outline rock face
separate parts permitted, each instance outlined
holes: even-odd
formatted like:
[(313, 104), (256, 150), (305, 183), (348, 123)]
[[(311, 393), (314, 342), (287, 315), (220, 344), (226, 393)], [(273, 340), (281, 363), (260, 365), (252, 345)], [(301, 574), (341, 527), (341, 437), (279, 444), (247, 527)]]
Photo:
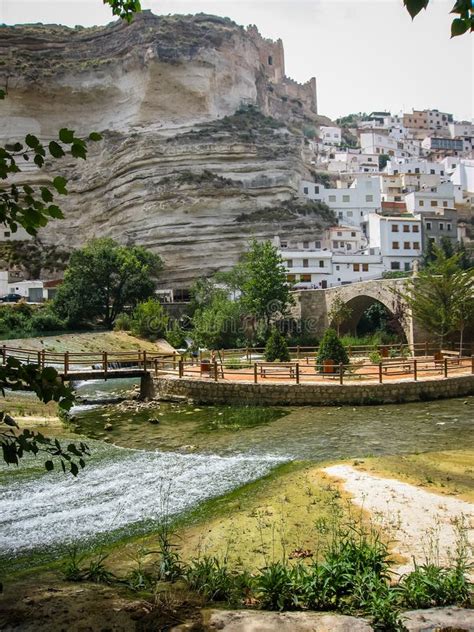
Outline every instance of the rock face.
[[(323, 120), (317, 115), (315, 79), (301, 86), (284, 75), (283, 43), (263, 39), (255, 27), (243, 28), (224, 18), (204, 15), (159, 17), (144, 11), (129, 25), (120, 22), (88, 29), (36, 25), (0, 28), (0, 53), (5, 63), (0, 69), (0, 85), (7, 86), (8, 98), (2, 102), (1, 140), (19, 140), (30, 131), (46, 141), (56, 136), (59, 128), (67, 126), (82, 134), (95, 130), (103, 133), (103, 141), (91, 147), (86, 163), (64, 160), (46, 168), (46, 174), (59, 172), (69, 179), (69, 197), (60, 200), (67, 220), (55, 222), (41, 232), (41, 241), (65, 248), (77, 247), (92, 236), (110, 236), (123, 243), (139, 243), (161, 254), (167, 266), (165, 286), (188, 287), (194, 278), (233, 265), (251, 237), (268, 238), (288, 229), (302, 235), (319, 233), (334, 217), (323, 208), (301, 203), (297, 198), (299, 178), (305, 175), (303, 125), (315, 126)], [(45, 174), (31, 170), (17, 177), (35, 183)]]

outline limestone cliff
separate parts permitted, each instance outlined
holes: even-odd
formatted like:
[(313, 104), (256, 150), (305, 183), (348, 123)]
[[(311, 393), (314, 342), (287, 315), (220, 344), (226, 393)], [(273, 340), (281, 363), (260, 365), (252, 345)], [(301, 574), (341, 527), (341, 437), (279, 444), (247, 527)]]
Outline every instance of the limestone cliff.
[[(165, 283), (187, 288), (194, 277), (233, 265), (250, 237), (269, 238), (280, 232), (315, 233), (331, 219), (331, 214), (314, 205), (305, 205), (297, 200), (298, 181), (305, 172), (303, 157), (304, 138), (300, 131), (303, 124), (317, 125), (323, 118), (317, 116), (315, 80), (301, 86), (284, 75), (283, 43), (262, 39), (255, 27), (243, 28), (224, 18), (204, 15), (159, 17), (144, 11), (130, 26), (120, 22), (89, 29), (37, 25), (0, 28), (0, 53), (5, 63), (0, 69), (0, 85), (7, 86), (8, 98), (1, 104), (0, 137), (16, 141), (29, 131), (48, 141), (65, 125), (82, 134), (101, 130), (105, 139), (92, 148), (86, 163), (64, 159), (50, 168), (68, 177), (70, 195), (61, 201), (67, 220), (53, 223), (40, 234), (43, 241), (63, 247), (76, 247), (92, 236), (109, 235), (124, 243), (140, 243), (160, 253), (168, 266)], [(32, 171), (23, 176), (34, 182), (44, 175)]]

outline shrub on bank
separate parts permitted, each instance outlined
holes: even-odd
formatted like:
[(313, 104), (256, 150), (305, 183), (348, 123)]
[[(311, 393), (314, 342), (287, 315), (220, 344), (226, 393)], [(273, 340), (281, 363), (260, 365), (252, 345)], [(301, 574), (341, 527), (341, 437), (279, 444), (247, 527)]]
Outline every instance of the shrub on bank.
[(290, 360), (290, 355), (286, 341), (284, 337), (277, 328), (274, 328), (271, 333), (268, 339), (265, 348), (264, 355), (266, 362), (272, 362), (277, 360), (281, 362), (286, 362)]
[(325, 360), (332, 360), (337, 365), (341, 363), (345, 365), (349, 364), (349, 358), (346, 350), (334, 329), (327, 329), (321, 341), (318, 352), (317, 361), (317, 365), (323, 365)]
[(160, 302), (154, 299), (149, 299), (146, 301), (138, 304), (133, 311), (131, 319), (131, 330), (134, 335), (150, 340), (154, 340), (165, 337), (168, 321), (168, 317), (163, 307)]

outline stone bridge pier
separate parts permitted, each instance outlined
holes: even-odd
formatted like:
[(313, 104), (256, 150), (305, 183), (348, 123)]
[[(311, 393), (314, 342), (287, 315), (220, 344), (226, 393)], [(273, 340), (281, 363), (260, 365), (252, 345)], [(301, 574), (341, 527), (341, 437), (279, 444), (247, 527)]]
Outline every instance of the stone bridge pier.
[(379, 303), (386, 307), (393, 316), (402, 316), (399, 321), (407, 342), (410, 346), (416, 343), (421, 343), (428, 340), (428, 336), (417, 323), (413, 320), (408, 306), (399, 293), (403, 290), (407, 279), (382, 279), (360, 282), (326, 289), (310, 290), (300, 290), (293, 293), (295, 301), (292, 311), (292, 317), (301, 322), (308, 332), (321, 337), (326, 329), (333, 324), (329, 321), (329, 314), (336, 298), (340, 299), (352, 309), (351, 317), (340, 326), (342, 331), (354, 334), (364, 311), (374, 303)]

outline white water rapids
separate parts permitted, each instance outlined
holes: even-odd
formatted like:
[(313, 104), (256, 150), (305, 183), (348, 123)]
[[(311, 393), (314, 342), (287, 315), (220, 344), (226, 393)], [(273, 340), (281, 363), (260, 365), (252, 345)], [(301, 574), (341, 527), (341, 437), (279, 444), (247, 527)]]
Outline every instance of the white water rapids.
[(37, 479), (18, 480), (0, 486), (0, 555), (15, 554), (38, 548), (51, 547), (86, 539), (147, 520), (159, 520), (163, 513), (176, 514), (191, 507), (208, 498), (218, 496), (240, 485), (263, 476), (284, 459), (267, 456), (239, 456), (221, 457), (213, 455), (188, 455), (166, 452), (126, 451), (116, 449), (117, 458), (87, 464), (77, 478), (57, 472), (42, 475)]

